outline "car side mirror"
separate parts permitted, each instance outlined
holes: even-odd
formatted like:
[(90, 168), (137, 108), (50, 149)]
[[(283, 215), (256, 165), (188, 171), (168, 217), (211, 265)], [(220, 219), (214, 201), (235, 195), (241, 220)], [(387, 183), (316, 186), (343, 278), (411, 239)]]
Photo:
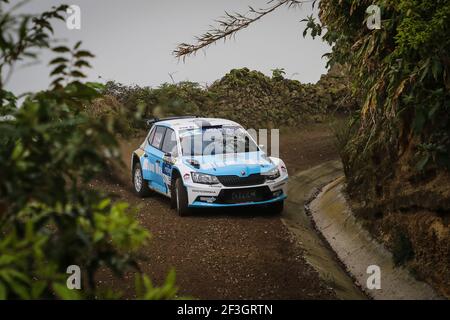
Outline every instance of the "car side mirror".
[(173, 155), (171, 154), (173, 153), (167, 152), (163, 155), (165, 156), (163, 157), (172, 158)]

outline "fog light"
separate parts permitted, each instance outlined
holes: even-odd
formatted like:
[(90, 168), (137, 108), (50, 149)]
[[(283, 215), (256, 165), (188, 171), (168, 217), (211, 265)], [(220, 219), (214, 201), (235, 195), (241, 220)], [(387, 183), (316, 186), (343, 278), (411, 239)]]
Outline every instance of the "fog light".
[(274, 191), (273, 194), (274, 197), (278, 197), (282, 195), (283, 193), (283, 191), (281, 190), (276, 190), (278, 191)]
[(216, 201), (216, 198), (214, 197), (199, 197), (199, 200), (203, 202), (211, 203)]

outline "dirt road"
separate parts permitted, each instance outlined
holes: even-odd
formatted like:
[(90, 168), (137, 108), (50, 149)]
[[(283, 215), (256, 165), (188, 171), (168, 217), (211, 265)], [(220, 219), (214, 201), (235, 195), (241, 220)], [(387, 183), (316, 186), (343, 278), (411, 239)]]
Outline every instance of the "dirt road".
[[(138, 217), (139, 221), (152, 233), (152, 241), (143, 251), (147, 259), (139, 265), (145, 273), (149, 274), (156, 285), (162, 283), (170, 268), (175, 267), (180, 294), (205, 299), (334, 299), (336, 294), (319, 277), (313, 268), (305, 261), (301, 249), (281, 221), (279, 216), (268, 215), (256, 210), (243, 209), (239, 210), (201, 211), (190, 217), (179, 218), (169, 207), (169, 201), (162, 196), (156, 195), (141, 200), (133, 194), (131, 183), (116, 183), (97, 181), (96, 186), (113, 193), (120, 199), (140, 207)], [(296, 171), (307, 169), (328, 160), (337, 158), (333, 135), (327, 123), (321, 123), (294, 130), (282, 130), (280, 136), (281, 143), (280, 152), (291, 174)], [(133, 274), (128, 274), (125, 280), (116, 280), (106, 275), (100, 275), (99, 282), (104, 283), (126, 292), (127, 297), (133, 297)], [(140, 138), (123, 143), (122, 150), (127, 161), (131, 151), (140, 143)]]

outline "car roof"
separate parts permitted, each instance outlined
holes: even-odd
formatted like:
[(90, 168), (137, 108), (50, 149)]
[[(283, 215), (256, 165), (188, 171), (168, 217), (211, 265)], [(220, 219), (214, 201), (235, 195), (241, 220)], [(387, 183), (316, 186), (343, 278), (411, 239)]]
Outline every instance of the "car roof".
[(217, 118), (202, 118), (195, 117), (191, 118), (182, 118), (178, 119), (162, 120), (155, 123), (155, 125), (160, 125), (169, 127), (177, 131), (179, 130), (199, 128), (209, 126), (218, 126), (222, 125), (227, 126), (237, 126), (241, 127), (241, 125), (233, 121), (225, 119)]

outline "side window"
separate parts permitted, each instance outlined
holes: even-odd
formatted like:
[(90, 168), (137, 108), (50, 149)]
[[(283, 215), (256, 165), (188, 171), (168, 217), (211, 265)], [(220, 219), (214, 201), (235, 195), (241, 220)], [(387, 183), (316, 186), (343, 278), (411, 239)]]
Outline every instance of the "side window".
[(155, 134), (155, 127), (154, 125), (151, 129), (148, 139), (148, 143), (151, 144), (152, 141)]
[(164, 139), (162, 147), (162, 151), (165, 153), (171, 153), (173, 157), (174, 156), (177, 156), (177, 144), (175, 132), (171, 129), (167, 129)]
[(152, 146), (158, 149), (160, 149), (161, 145), (164, 135), (166, 128), (161, 126), (157, 126), (155, 132), (154, 136), (151, 143)]

